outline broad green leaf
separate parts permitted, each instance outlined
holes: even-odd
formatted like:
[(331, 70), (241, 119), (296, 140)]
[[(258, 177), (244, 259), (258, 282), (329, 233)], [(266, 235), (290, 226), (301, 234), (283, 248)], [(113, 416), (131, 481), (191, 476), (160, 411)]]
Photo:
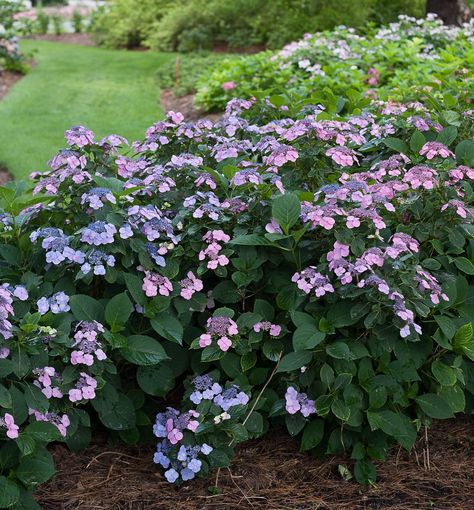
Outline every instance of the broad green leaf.
[(160, 313), (154, 318), (150, 321), (151, 325), (156, 332), (163, 337), (168, 340), (172, 342), (178, 343), (180, 345), (182, 344), (183, 336), (183, 326), (179, 320), (169, 313)]
[(400, 445), (407, 449), (411, 448), (415, 442), (417, 433), (414, 426), (405, 415), (396, 413), (389, 410), (382, 410), (378, 411), (368, 411), (367, 416), (371, 429), (374, 430), (380, 429), (388, 435), (393, 437), (398, 441)]
[(147, 300), (142, 287), (143, 283), (142, 278), (134, 274), (128, 273), (123, 273), (123, 275), (127, 288), (135, 302), (139, 305), (144, 306)]
[(12, 480), (10, 480), (3, 476), (0, 476), (0, 508), (9, 508), (16, 504), (20, 498), (20, 491), (18, 485)]
[(432, 418), (439, 419), (445, 419), (453, 417), (453, 413), (447, 401), (442, 397), (436, 394), (432, 393), (428, 393), (418, 397), (415, 399), (418, 404), (421, 408), (425, 414)]
[(350, 360), (354, 358), (348, 346), (345, 342), (340, 341), (336, 342), (330, 344), (326, 346), (326, 353), (330, 356), (337, 359), (341, 359)]
[(301, 204), (297, 196), (291, 193), (287, 193), (277, 197), (273, 200), (272, 209), (272, 216), (278, 223), (283, 230), (287, 233), (291, 227), (297, 223), (301, 212)]
[(319, 419), (315, 419), (308, 423), (304, 429), (301, 442), (301, 451), (306, 451), (311, 449), (315, 447), (320, 443), (324, 436), (324, 421)]
[(134, 427), (136, 422), (135, 411), (132, 401), (124, 394), (120, 393), (118, 396), (118, 400), (114, 402), (104, 400), (98, 411), (99, 417), (102, 422), (108, 429), (120, 431), (130, 429)]
[(458, 163), (463, 164), (470, 166), (474, 164), (474, 143), (468, 140), (464, 140), (459, 143), (456, 147), (455, 152)]
[(16, 471), (16, 476), (26, 485), (36, 486), (49, 480), (55, 473), (55, 469), (53, 459), (47, 450), (43, 448), (37, 448), (33, 453), (22, 458)]
[(383, 140), (383, 142), (386, 146), (399, 153), (408, 154), (409, 152), (409, 148), (407, 144), (402, 140), (398, 138), (390, 137), (387, 138)]
[(128, 345), (120, 350), (124, 358), (130, 362), (141, 366), (155, 365), (168, 358), (166, 353), (160, 343), (156, 340), (148, 336), (140, 335), (135, 335), (128, 338)]
[(115, 296), (109, 300), (106, 306), (105, 311), (105, 317), (107, 322), (113, 330), (120, 326), (124, 325), (128, 320), (134, 309), (133, 305), (126, 293), (122, 293)]
[(454, 259), (454, 262), (457, 268), (461, 271), (465, 273), (470, 275), (474, 275), (474, 266), (472, 262), (468, 259), (465, 257), (458, 257)]
[(452, 368), (439, 360), (434, 360), (431, 366), (431, 370), (434, 376), (439, 383), (443, 386), (452, 386), (456, 384), (457, 380), (456, 371)]
[(76, 294), (70, 297), (70, 306), (76, 320), (81, 321), (94, 321), (103, 322), (104, 310), (101, 303), (95, 299), (87, 295)]
[(276, 372), (290, 372), (301, 368), (311, 362), (312, 358), (312, 352), (308, 351), (300, 351), (296, 352), (292, 352), (287, 354), (282, 358)]
[(354, 468), (354, 475), (357, 481), (361, 484), (373, 484), (376, 480), (376, 470), (374, 464), (369, 460), (365, 459), (361, 459), (356, 462)]
[(293, 335), (293, 347), (295, 351), (298, 351), (312, 349), (321, 343), (325, 338), (325, 333), (320, 332), (315, 325), (302, 325), (296, 329)]

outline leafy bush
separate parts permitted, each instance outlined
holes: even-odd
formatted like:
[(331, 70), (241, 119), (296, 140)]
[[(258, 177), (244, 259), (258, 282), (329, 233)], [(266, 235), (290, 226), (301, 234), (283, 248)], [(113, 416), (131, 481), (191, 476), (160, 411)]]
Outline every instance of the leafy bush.
[(342, 24), (364, 28), (368, 22), (391, 22), (400, 12), (421, 17), (424, 13), (424, 0), (387, 2), (383, 0), (360, 0), (355, 10), (350, 0), (319, 0), (309, 2), (305, 0), (237, 0), (230, 2), (219, 0), (190, 0), (150, 2), (139, 2), (135, 0), (114, 0), (98, 21), (96, 28), (103, 44), (114, 47), (143, 45), (163, 50), (190, 51), (212, 49), (214, 44), (223, 42), (232, 47), (246, 47), (258, 44), (264, 44), (270, 47), (279, 47), (306, 32), (329, 28)]
[[(382, 460), (394, 442), (411, 449), (420, 426), (472, 407), (474, 390), (473, 285), (473, 211), (474, 143), (464, 139), (472, 128), (473, 111), (463, 111), (461, 98), (447, 97), (447, 107), (432, 97), (430, 111), (421, 104), (372, 103), (353, 90), (346, 99), (327, 92), (299, 101), (279, 96), (256, 102), (233, 100), (219, 125), (204, 121), (188, 124), (174, 111), (147, 131), (145, 141), (137, 142), (124, 154), (125, 141), (115, 134), (95, 143), (93, 133), (80, 126), (65, 132), (69, 147), (51, 160), (49, 172), (33, 176), (37, 181), (32, 195), (21, 183), (1, 187), (0, 300), (0, 507), (35, 508), (30, 491), (53, 475), (55, 469), (45, 447), (49, 441), (65, 441), (72, 450), (87, 445), (93, 428), (101, 425), (128, 443), (151, 440), (151, 416), (157, 414), (153, 432), (160, 440), (154, 460), (164, 468), (167, 480), (179, 482), (229, 463), (236, 443), (262, 434), (272, 425), (285, 424), (291, 435), (300, 437), (303, 450), (334, 454), (346, 451), (356, 460), (354, 474), (361, 483), (375, 480), (374, 460)], [(164, 408), (173, 389), (174, 401), (182, 395), (182, 406)]]
[(94, 32), (99, 43), (109, 47), (124, 47), (129, 48), (138, 46), (149, 37), (154, 29), (154, 23), (160, 19), (170, 4), (172, 0), (114, 0), (105, 8), (94, 14), (91, 30)]
[[(378, 29), (365, 36), (344, 27), (332, 31), (308, 35), (299, 41), (289, 44), (277, 53), (268, 52), (261, 54), (231, 59), (217, 66), (209, 74), (203, 74), (198, 84), (197, 104), (209, 110), (222, 109), (233, 96), (250, 97), (255, 90), (266, 90), (271, 93), (278, 93), (282, 90), (295, 91), (302, 94), (310, 94), (327, 86), (336, 92), (342, 93), (350, 87), (385, 99), (389, 98), (408, 99), (414, 91), (417, 96), (420, 89), (442, 81), (444, 90), (456, 87), (460, 75), (464, 75), (466, 92), (472, 96), (473, 84), (470, 71), (474, 57), (472, 46), (474, 27), (472, 23), (461, 28), (448, 27), (432, 17), (422, 21), (401, 16), (399, 22)], [(234, 90), (226, 90), (223, 84), (231, 82), (235, 84)]]
[(5, 69), (24, 73), (27, 69), (24, 56), (20, 51), (18, 43), (19, 24), (14, 17), (20, 12), (23, 7), (22, 1), (4, 0), (0, 0), (0, 70)]

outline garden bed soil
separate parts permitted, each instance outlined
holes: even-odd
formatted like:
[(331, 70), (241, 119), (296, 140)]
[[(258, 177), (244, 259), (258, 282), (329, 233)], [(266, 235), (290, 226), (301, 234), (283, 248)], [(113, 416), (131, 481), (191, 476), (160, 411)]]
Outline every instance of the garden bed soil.
[(83, 46), (95, 46), (96, 44), (91, 34), (87, 33), (65, 33), (60, 35), (52, 34), (38, 34), (32, 35), (28, 37), (29, 39), (63, 43), (80, 45)]
[(0, 101), (4, 97), (12, 86), (24, 76), (22, 74), (9, 71), (0, 71)]
[[(40, 489), (37, 498), (43, 510), (169, 510), (235, 510), (239, 509), (272, 510), (465, 510), (473, 508), (472, 496), (474, 492), (474, 419), (465, 417), (457, 420), (435, 423), (428, 433), (429, 450), (423, 433), (413, 451), (409, 454), (397, 448), (392, 450), (386, 462), (378, 464), (378, 481), (372, 486), (360, 486), (352, 480), (344, 481), (338, 473), (338, 465), (351, 467), (351, 460), (336, 457), (320, 460), (298, 451), (297, 444), (282, 432), (273, 432), (263, 439), (248, 442), (240, 446), (230, 469), (222, 469), (216, 478), (216, 470), (206, 479), (197, 479), (178, 488), (166, 482), (159, 469), (152, 463), (153, 449), (96, 445), (81, 453), (70, 453), (61, 445), (53, 446), (53, 454), (57, 463), (58, 473), (55, 479)], [(217, 485), (218, 493), (212, 494), (208, 488)]]
[(189, 94), (181, 96), (176, 96), (173, 91), (169, 89), (162, 90), (160, 100), (164, 112), (173, 111), (182, 113), (186, 121), (192, 121), (204, 118), (214, 122), (218, 120), (222, 117), (222, 113), (206, 113), (197, 109), (194, 105), (194, 94)]

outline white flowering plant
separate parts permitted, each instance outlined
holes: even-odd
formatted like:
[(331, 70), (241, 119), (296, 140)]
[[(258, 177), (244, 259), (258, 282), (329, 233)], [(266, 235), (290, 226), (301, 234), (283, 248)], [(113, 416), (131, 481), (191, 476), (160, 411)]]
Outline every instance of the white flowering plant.
[(314, 34), (306, 34), (301, 40), (290, 43), (279, 51), (268, 51), (253, 55), (234, 57), (205, 70), (197, 84), (196, 104), (208, 110), (223, 109), (227, 101), (234, 97), (250, 97), (262, 89), (267, 94), (278, 94), (283, 91), (309, 95), (328, 87), (335, 93), (347, 95), (349, 89), (365, 93), (368, 97), (409, 101), (416, 99), (425, 92), (433, 90), (444, 96), (453, 88), (457, 91), (460, 78), (464, 83), (463, 98), (472, 100), (474, 87), (471, 70), (473, 57), (474, 20), (460, 27), (446, 26), (432, 14), (425, 19), (417, 19), (400, 15), (398, 22), (376, 28), (368, 28), (364, 33), (344, 26)]

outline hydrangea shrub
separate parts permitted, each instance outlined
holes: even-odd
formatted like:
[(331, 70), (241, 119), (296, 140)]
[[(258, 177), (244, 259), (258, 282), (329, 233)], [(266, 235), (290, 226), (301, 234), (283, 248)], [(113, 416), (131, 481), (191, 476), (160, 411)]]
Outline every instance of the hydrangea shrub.
[(54, 474), (54, 466), (45, 446), (52, 441), (64, 441), (73, 450), (87, 445), (95, 426), (105, 427), (126, 442), (158, 440), (154, 459), (170, 482), (180, 483), (229, 463), (236, 443), (263, 435), (270, 426), (285, 424), (290, 434), (301, 439), (301, 448), (321, 454), (347, 453), (355, 460), (354, 473), (361, 483), (375, 480), (373, 461), (383, 459), (394, 442), (410, 450), (420, 427), (471, 408), (474, 389), (473, 285), (473, 213), (474, 142), (464, 139), (472, 124), (472, 111), (450, 111), (435, 100), (428, 110), (422, 103), (369, 102), (361, 96), (349, 99), (328, 94), (322, 101), (286, 104), (283, 95), (262, 102), (231, 100), (222, 121), (188, 123), (175, 111), (148, 129), (144, 140), (131, 144), (116, 134), (97, 141), (90, 130), (78, 125), (65, 133), (69, 146), (52, 159), (47, 173), (36, 173), (32, 192), (22, 183), (0, 187), (0, 276), (0, 508), (36, 508), (31, 491)]
[(464, 83), (464, 96), (472, 99), (473, 86), (471, 69), (473, 56), (472, 49), (474, 22), (467, 23), (462, 27), (445, 26), (436, 16), (431, 14), (425, 19), (417, 19), (402, 15), (398, 22), (362, 32), (343, 26), (327, 31), (305, 35), (301, 40), (293, 42), (276, 52), (269, 51), (243, 57), (230, 58), (203, 72), (197, 86), (196, 103), (207, 110), (224, 108), (227, 101), (234, 97), (250, 97), (257, 91), (279, 94), (283, 90), (293, 93), (309, 95), (328, 86), (335, 92), (345, 94), (349, 88), (361, 91), (372, 97), (411, 100), (423, 89), (440, 91), (443, 96), (453, 89), (459, 90), (458, 82), (461, 76)]
[(3, 69), (19, 72), (26, 72), (26, 67), (25, 56), (21, 53), (18, 42), (18, 35), (24, 25), (24, 23), (16, 19), (16, 16), (25, 6), (22, 0), (0, 0), (0, 71)]

